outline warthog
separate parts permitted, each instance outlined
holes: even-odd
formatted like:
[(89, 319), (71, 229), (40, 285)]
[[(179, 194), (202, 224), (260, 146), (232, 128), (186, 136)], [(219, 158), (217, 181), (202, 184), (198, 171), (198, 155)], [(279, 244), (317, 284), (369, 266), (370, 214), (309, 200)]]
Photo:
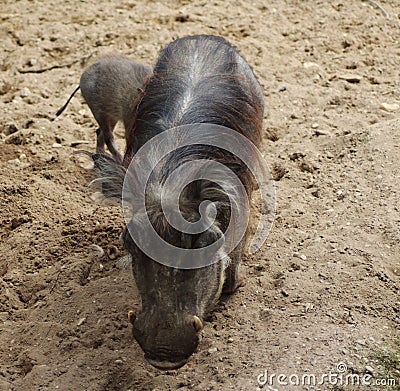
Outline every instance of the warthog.
[(108, 56), (99, 59), (88, 67), (81, 76), (79, 85), (73, 92), (64, 105), (57, 111), (56, 116), (59, 116), (66, 108), (68, 104), (76, 92), (81, 89), (82, 94), (92, 113), (98, 123), (99, 127), (96, 131), (97, 135), (97, 140), (96, 153), (105, 153), (105, 143), (114, 158), (119, 164), (122, 160), (122, 157), (115, 145), (113, 131), (118, 121), (123, 121), (125, 129), (131, 129), (135, 116), (135, 111), (137, 100), (145, 81), (152, 74), (152, 68), (146, 65), (132, 61), (131, 59), (121, 56)]
[[(99, 154), (92, 154), (99, 181), (107, 184), (107, 196), (122, 197), (124, 178), (129, 175), (128, 165), (142, 147), (153, 138), (172, 128), (200, 124), (212, 124), (231, 129), (237, 132), (256, 145), (260, 145), (264, 107), (263, 92), (250, 66), (231, 44), (221, 37), (206, 35), (198, 35), (178, 39), (169, 44), (161, 51), (152, 76), (148, 79), (131, 129), (127, 130), (127, 144), (123, 164), (118, 164), (109, 157)], [(145, 357), (153, 366), (163, 369), (177, 368), (185, 364), (198, 345), (204, 317), (217, 301), (222, 291), (232, 293), (238, 285), (238, 267), (243, 254), (247, 233), (230, 254), (221, 254), (222, 248), (211, 255), (216, 261), (207, 262), (207, 266), (190, 269), (169, 266), (148, 256), (132, 237), (132, 232), (139, 232), (146, 239), (147, 232), (144, 228), (144, 213), (135, 210), (135, 197), (131, 198), (132, 213), (121, 237), (122, 242), (132, 258), (133, 273), (142, 301), (141, 312), (135, 316), (131, 311), (129, 317), (133, 327), (133, 335), (145, 353)], [(232, 170), (243, 185), (248, 200), (255, 187), (254, 177), (241, 159), (221, 148), (201, 144), (180, 146), (177, 139), (177, 148), (160, 160), (149, 178), (145, 193), (146, 215), (159, 236), (175, 247), (187, 249), (202, 249), (224, 236), (231, 216), (230, 199), (224, 189), (230, 186), (228, 179), (221, 175), (217, 181), (202, 179), (191, 182), (177, 195), (179, 184), (165, 188), (168, 176), (175, 170), (188, 162), (199, 160), (219, 163)], [(199, 233), (184, 234), (171, 226), (161, 205), (161, 194), (179, 200), (179, 211), (187, 223), (199, 221), (202, 217), (199, 210), (203, 201), (212, 201), (216, 208), (216, 216), (211, 225)], [(154, 147), (147, 158), (152, 160), (158, 148)], [(186, 180), (183, 173), (178, 182)], [(131, 188), (133, 195), (139, 190)]]

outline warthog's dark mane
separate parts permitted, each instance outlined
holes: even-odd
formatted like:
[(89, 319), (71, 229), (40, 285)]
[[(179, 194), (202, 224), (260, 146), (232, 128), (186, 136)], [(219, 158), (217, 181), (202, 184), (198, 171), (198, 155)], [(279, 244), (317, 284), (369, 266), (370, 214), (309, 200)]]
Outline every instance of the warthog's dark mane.
[[(152, 76), (147, 81), (137, 107), (136, 118), (132, 129), (127, 130), (127, 146), (124, 161), (125, 167), (116, 163), (109, 157), (98, 154), (92, 155), (97, 169), (97, 180), (103, 184), (103, 193), (108, 197), (121, 198), (122, 186), (126, 172), (126, 167), (136, 152), (148, 141), (165, 130), (185, 125), (204, 123), (220, 125), (235, 130), (257, 145), (260, 143), (263, 112), (263, 95), (251, 69), (245, 61), (229, 43), (222, 38), (206, 36), (198, 36), (175, 41), (162, 50)], [(239, 178), (248, 192), (251, 192), (253, 177), (240, 159), (225, 151), (215, 147), (197, 144), (178, 148), (160, 162), (150, 179), (146, 195), (146, 208), (150, 220), (161, 231), (170, 230), (161, 209), (160, 194), (165, 180), (174, 170), (185, 162), (201, 159), (214, 160), (230, 168)], [(227, 209), (229, 202), (229, 194), (222, 188), (229, 188), (230, 183), (224, 183), (225, 177), (221, 174), (218, 187), (215, 183), (205, 180), (197, 181), (187, 186), (182, 194), (176, 194), (174, 187), (168, 190), (168, 196), (180, 198), (179, 206), (183, 216), (189, 220), (198, 217), (198, 205), (205, 200), (216, 202), (223, 210)], [(157, 151), (146, 157), (147, 161), (142, 164), (152, 164)], [(135, 201), (133, 196), (131, 209), (135, 210)]]

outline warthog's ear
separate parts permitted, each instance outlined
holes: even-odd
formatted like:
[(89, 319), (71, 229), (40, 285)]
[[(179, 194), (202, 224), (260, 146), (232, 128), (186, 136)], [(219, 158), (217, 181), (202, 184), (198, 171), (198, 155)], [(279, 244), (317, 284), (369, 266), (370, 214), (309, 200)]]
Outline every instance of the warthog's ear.
[(91, 183), (101, 183), (101, 190), (103, 194), (106, 198), (116, 198), (121, 201), (122, 197), (122, 192), (123, 186), (126, 170), (122, 165), (118, 163), (110, 156), (103, 154), (90, 154), (94, 164), (95, 179)]

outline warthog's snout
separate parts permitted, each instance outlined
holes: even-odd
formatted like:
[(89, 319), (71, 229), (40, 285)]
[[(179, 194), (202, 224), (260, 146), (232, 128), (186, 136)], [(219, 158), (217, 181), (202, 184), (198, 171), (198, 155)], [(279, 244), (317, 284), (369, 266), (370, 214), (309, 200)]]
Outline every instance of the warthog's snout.
[(159, 313), (157, 315), (141, 313), (136, 317), (129, 313), (128, 317), (133, 325), (133, 335), (138, 342), (145, 353), (145, 357), (150, 364), (157, 368), (166, 370), (179, 368), (184, 365), (196, 349), (200, 340), (199, 334), (203, 326), (201, 320), (196, 316), (186, 316), (180, 319), (168, 319), (164, 317)]
[(149, 358), (145, 353), (145, 357), (150, 364), (158, 369), (167, 370), (177, 369), (181, 367), (186, 363), (188, 359), (184, 359), (176, 362), (166, 361), (158, 361), (160, 360)]

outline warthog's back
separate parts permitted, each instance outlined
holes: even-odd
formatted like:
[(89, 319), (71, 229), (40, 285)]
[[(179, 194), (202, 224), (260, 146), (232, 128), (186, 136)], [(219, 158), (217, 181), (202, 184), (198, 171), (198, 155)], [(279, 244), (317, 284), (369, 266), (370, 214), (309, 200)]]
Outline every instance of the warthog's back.
[(150, 138), (164, 130), (177, 126), (195, 123), (213, 123), (231, 128), (241, 133), (257, 145), (259, 145), (264, 106), (262, 90), (251, 68), (230, 43), (221, 37), (202, 35), (178, 39), (166, 46), (160, 55), (154, 69), (154, 74), (146, 86), (145, 91), (146, 98), (139, 104), (135, 127), (133, 145), (133, 150), (137, 151)]

